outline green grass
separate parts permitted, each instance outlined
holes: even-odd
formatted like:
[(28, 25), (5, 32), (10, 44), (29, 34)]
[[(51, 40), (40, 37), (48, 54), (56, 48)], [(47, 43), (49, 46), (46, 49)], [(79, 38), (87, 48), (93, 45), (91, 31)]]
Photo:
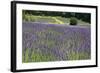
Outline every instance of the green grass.
[(54, 61), (56, 60), (56, 57), (54, 55), (47, 53), (49, 54), (44, 54), (39, 52), (33, 51), (32, 52), (32, 53), (29, 57), (29, 50), (27, 49), (25, 53), (25, 57), (23, 53), (22, 57), (22, 61), (23, 63), (34, 62), (41, 62)]
[(64, 24), (66, 24), (70, 22), (70, 18), (58, 17), (56, 17), (58, 20), (63, 21)]
[(40, 62), (45, 61), (43, 62), (47, 61), (51, 61), (56, 59), (55, 58), (52, 54), (46, 54), (46, 55), (41, 53), (37, 53), (33, 51), (31, 57), (31, 61), (34, 62)]
[(78, 20), (79, 25), (84, 25), (82, 24), (86, 25), (90, 25), (90, 24), (81, 20)]
[(25, 56), (24, 54), (23, 52), (22, 58), (22, 62), (29, 62), (29, 50), (27, 49), (25, 53)]
[(72, 51), (68, 54), (68, 59), (71, 60), (81, 60), (90, 59), (90, 55), (89, 57), (88, 53), (84, 52), (77, 52), (79, 53)]
[[(25, 53), (25, 57), (23, 53), (22, 57), (22, 61), (23, 63), (34, 62), (42, 62), (55, 61), (57, 60), (57, 56), (56, 58), (53, 54), (48, 53), (48, 54), (39, 53), (41, 52), (32, 51), (32, 53), (29, 57), (29, 50), (27, 49)], [(70, 61), (75, 60), (83, 60), (90, 59), (90, 55), (89, 57), (88, 53), (84, 52), (79, 52), (81, 53), (77, 52), (79, 53), (72, 51), (71, 52), (70, 51), (68, 55), (66, 55), (66, 59), (70, 60), (68, 61), (72, 60)]]

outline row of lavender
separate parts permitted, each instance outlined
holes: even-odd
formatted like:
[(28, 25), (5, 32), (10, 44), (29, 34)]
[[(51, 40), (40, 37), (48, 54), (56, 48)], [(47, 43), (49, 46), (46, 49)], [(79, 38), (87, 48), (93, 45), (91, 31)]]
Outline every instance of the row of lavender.
[(22, 41), (23, 47), (23, 62), (39, 62), (52, 61), (56, 61), (73, 60), (79, 60), (90, 59), (91, 57), (91, 36), (90, 29), (89, 25), (88, 27), (84, 26), (86, 27), (78, 26), (70, 26), (51, 24), (36, 23), (28, 22), (23, 22), (23, 35), (22, 39), (23, 37), (23, 43)]

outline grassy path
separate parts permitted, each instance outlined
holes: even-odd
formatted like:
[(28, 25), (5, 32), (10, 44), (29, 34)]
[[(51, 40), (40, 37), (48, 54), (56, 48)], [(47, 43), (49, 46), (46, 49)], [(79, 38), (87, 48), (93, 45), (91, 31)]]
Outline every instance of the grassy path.
[(54, 20), (60, 24), (65, 24), (63, 22), (55, 17), (52, 17)]

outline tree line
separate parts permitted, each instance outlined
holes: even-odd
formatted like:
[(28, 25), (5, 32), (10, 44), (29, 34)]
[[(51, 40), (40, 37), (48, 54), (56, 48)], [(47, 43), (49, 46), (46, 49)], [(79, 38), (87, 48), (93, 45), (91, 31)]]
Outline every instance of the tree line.
[(89, 13), (84, 13), (70, 12), (63, 12), (49, 11), (42, 11), (28, 10), (23, 10), (23, 14), (30, 14), (34, 15), (47, 16), (60, 16), (66, 18), (74, 17), (78, 19), (82, 19), (81, 20), (86, 22), (91, 23), (91, 14)]

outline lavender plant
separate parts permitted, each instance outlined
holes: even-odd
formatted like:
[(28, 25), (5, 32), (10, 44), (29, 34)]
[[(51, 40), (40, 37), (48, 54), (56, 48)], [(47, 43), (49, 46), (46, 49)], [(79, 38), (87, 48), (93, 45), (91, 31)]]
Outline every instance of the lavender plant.
[(72, 60), (83, 60), (90, 59), (91, 57), (91, 38), (90, 34), (91, 36), (90, 27), (88, 26), (74, 26), (76, 27), (63, 25), (51, 24), (38, 23), (32, 22), (23, 22), (23, 27), (22, 29), (23, 33), (22, 38), (22, 42), (23, 46), (22, 44), (23, 49), (22, 54), (23, 54), (22, 58), (23, 57), (22, 61), (26, 63), (29, 62), (39, 62), (56, 61), (63, 61), (67, 60), (65, 61)]

